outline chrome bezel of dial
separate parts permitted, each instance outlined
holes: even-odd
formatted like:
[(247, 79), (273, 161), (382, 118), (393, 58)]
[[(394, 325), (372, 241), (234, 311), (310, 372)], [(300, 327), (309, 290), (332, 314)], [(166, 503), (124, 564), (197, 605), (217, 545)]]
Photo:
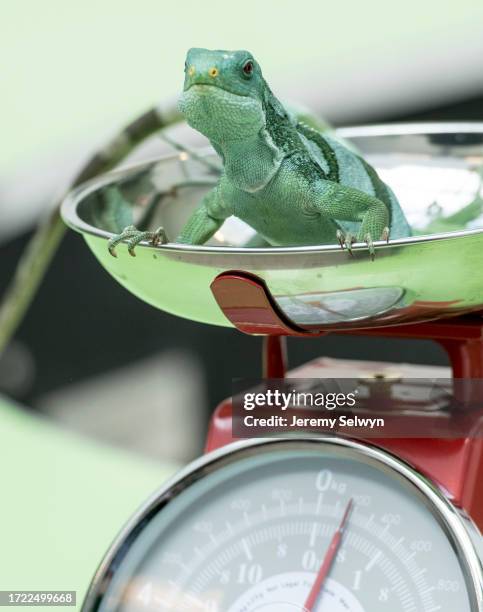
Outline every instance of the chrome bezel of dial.
[(187, 466), (171, 479), (139, 509), (116, 538), (99, 567), (92, 581), (82, 607), (82, 612), (93, 612), (99, 609), (102, 599), (114, 577), (116, 570), (139, 533), (152, 518), (191, 485), (211, 473), (242, 459), (279, 449), (288, 450), (313, 450), (319, 447), (330, 447), (335, 455), (362, 460), (368, 465), (372, 465), (394, 477), (418, 494), (443, 529), (454, 549), (465, 577), (472, 612), (483, 612), (483, 592), (482, 539), (478, 530), (466, 513), (452, 504), (443, 491), (408, 464), (387, 452), (371, 445), (344, 438), (325, 437), (321, 438), (285, 438), (255, 439), (236, 442), (203, 456)]

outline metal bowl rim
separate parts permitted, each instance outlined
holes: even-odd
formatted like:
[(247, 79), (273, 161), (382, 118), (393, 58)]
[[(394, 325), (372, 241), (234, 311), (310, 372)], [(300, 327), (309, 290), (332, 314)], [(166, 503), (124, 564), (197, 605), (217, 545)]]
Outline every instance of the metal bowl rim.
[[(64, 222), (75, 231), (106, 239), (112, 238), (113, 234), (90, 225), (80, 218), (77, 212), (79, 203), (94, 191), (118, 178), (147, 167), (152, 164), (179, 159), (180, 153), (174, 153), (123, 166), (122, 168), (105, 173), (82, 184), (67, 194), (62, 204), (61, 213)], [(346, 127), (335, 130), (338, 135), (345, 138), (356, 137), (394, 136), (457, 133), (483, 133), (483, 122), (422, 122), (416, 123), (373, 124)], [(219, 254), (270, 255), (322, 253), (337, 252), (343, 255), (343, 251), (338, 244), (291, 247), (275, 247), (249, 248), (237, 246), (189, 245), (172, 242), (155, 246), (144, 240), (140, 246), (161, 251), (168, 251), (211, 254)], [(483, 228), (414, 236), (390, 240), (389, 244), (384, 241), (374, 241), (379, 250), (405, 245), (417, 245), (423, 243), (459, 238), (483, 233)], [(353, 250), (364, 250), (368, 247), (363, 243), (357, 243), (353, 245)], [(209, 146), (198, 150), (204, 155), (214, 152)]]

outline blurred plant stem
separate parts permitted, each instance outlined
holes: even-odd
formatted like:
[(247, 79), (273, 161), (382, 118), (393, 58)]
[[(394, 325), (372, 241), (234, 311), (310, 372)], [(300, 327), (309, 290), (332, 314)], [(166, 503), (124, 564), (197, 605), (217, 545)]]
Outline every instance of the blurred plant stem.
[[(16, 332), (28, 309), (65, 233), (66, 228), (60, 215), (60, 209), (63, 197), (55, 205), (50, 213), (39, 225), (34, 235), (23, 253), (0, 305), (0, 353), (1, 355)], [(154, 133), (180, 121), (182, 117), (174, 105), (163, 105), (163, 107), (154, 107), (136, 119), (120, 132), (88, 161), (73, 180), (68, 190), (72, 189), (84, 182), (112, 169), (127, 157), (141, 142)]]

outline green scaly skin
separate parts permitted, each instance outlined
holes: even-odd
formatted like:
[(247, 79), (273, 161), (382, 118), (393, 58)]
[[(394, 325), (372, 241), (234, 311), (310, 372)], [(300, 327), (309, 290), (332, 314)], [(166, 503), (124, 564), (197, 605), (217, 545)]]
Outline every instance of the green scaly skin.
[[(176, 241), (181, 243), (199, 245), (210, 239), (228, 217), (234, 215), (249, 224), (269, 246), (294, 246), (339, 243), (350, 251), (354, 241), (365, 242), (374, 257), (374, 240), (411, 236), (411, 229), (394, 194), (366, 161), (334, 138), (303, 123), (285, 109), (269, 88), (255, 59), (248, 51), (216, 51), (194, 48), (187, 53), (184, 89), (179, 106), (189, 125), (207, 137), (223, 161), (223, 170), (215, 188), (206, 195)], [(112, 240), (116, 244), (125, 237), (130, 241), (131, 253), (135, 243), (149, 236), (144, 232), (136, 236), (132, 226)], [(160, 243), (161, 229), (152, 233), (152, 240)]]

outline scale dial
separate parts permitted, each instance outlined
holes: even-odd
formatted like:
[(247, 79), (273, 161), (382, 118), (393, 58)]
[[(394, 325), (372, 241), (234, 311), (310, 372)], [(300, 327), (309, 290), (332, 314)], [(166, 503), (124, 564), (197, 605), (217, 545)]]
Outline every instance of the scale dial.
[[(129, 525), (100, 567), (83, 609), (107, 612), (197, 612), (354, 612), (483, 612), (481, 565), (470, 534), (473, 528), (436, 489), (404, 463), (374, 448), (341, 439), (297, 440), (254, 441), (235, 444), (209, 455), (188, 469), (167, 488), (154, 497)], [(314, 605), (304, 608), (344, 514), (348, 514), (331, 564)]]

